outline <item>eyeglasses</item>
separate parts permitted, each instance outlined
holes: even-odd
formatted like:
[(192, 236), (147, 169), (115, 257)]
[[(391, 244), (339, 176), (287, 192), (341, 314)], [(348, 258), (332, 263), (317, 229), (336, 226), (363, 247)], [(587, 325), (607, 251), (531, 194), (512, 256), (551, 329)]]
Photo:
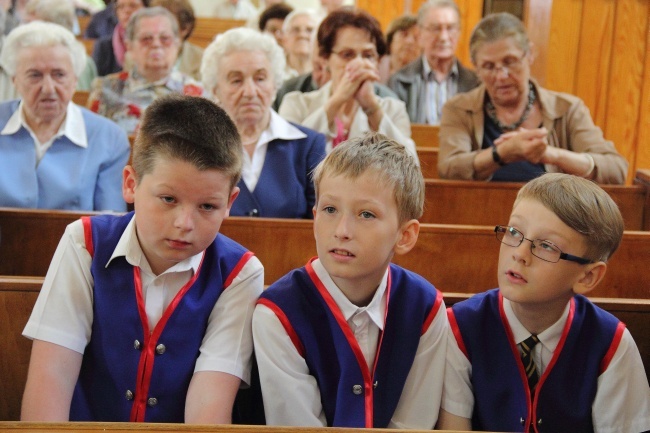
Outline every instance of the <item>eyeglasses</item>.
[(523, 60), (527, 54), (525, 51), (522, 56), (518, 57), (513, 56), (507, 57), (504, 59), (501, 65), (496, 64), (491, 62), (487, 62), (483, 64), (478, 67), (479, 73), (493, 77), (495, 78), (502, 69), (506, 76), (508, 76), (512, 73), (517, 73), (521, 71), (523, 66)]
[(309, 35), (313, 34), (315, 30), (315, 27), (309, 26), (293, 26), (289, 28), (288, 33), (291, 35), (296, 36), (304, 32), (305, 32)]
[(377, 63), (379, 56), (376, 50), (367, 50), (360, 52), (358, 52), (352, 49), (343, 49), (339, 51), (332, 51), (332, 54), (336, 55), (344, 61), (349, 62), (355, 59), (355, 58), (360, 57), (365, 60), (369, 60)]
[(532, 240), (525, 237), (522, 232), (513, 227), (507, 226), (496, 226), (494, 230), (495, 231), (497, 240), (506, 245), (513, 247), (519, 247), (524, 240), (531, 242), (531, 253), (536, 257), (548, 262), (555, 263), (562, 260), (572, 261), (581, 264), (586, 264), (595, 263), (592, 260), (564, 253), (554, 244), (550, 241), (538, 239)]
[(136, 38), (136, 39), (140, 45), (148, 47), (154, 44), (155, 39), (158, 39), (161, 45), (167, 47), (171, 45), (176, 39), (175, 35), (169, 34), (165, 34), (155, 35), (145, 34)]
[(445, 31), (450, 34), (454, 34), (458, 33), (459, 29), (459, 24), (432, 24), (434, 25), (423, 26), (422, 29), (428, 33), (437, 34), (435, 35), (441, 34)]

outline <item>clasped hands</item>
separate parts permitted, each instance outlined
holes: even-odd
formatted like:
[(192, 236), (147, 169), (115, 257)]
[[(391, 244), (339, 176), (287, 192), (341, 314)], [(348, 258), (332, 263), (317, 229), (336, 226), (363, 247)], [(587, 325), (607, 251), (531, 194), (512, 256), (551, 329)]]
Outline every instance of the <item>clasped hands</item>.
[(357, 57), (349, 62), (345, 67), (343, 74), (332, 94), (332, 99), (342, 104), (352, 99), (355, 99), (363, 111), (367, 113), (376, 111), (379, 107), (379, 102), (374, 92), (373, 82), (380, 80), (376, 63), (369, 60)]
[(509, 163), (521, 161), (527, 161), (534, 164), (553, 164), (557, 156), (554, 147), (548, 145), (548, 130), (543, 127), (539, 128), (533, 129), (520, 128), (514, 131), (508, 132), (503, 134), (494, 141), (494, 145), (497, 147), (500, 157), (505, 163)]

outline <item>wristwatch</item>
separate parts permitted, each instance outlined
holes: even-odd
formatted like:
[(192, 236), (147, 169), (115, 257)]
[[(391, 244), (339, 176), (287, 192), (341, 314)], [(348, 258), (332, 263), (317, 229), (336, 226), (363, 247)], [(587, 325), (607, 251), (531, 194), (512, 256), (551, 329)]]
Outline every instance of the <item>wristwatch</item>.
[(498, 153), (497, 150), (496, 146), (492, 146), (492, 158), (494, 162), (501, 166), (504, 166), (505, 164)]

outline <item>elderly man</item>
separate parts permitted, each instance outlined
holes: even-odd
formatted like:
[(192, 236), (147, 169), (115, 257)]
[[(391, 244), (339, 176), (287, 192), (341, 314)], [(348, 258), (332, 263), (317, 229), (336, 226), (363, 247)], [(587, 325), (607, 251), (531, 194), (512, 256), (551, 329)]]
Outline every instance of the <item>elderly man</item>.
[(430, 0), (422, 5), (418, 13), (418, 24), (420, 28), (419, 42), (423, 50), (423, 55), (394, 74), (389, 80), (388, 85), (406, 105), (411, 122), (416, 123), (439, 124), (443, 105), (451, 97), (459, 92), (465, 92), (479, 85), (478, 77), (470, 70), (462, 66), (455, 56), (460, 30), (460, 12), (454, 0)]

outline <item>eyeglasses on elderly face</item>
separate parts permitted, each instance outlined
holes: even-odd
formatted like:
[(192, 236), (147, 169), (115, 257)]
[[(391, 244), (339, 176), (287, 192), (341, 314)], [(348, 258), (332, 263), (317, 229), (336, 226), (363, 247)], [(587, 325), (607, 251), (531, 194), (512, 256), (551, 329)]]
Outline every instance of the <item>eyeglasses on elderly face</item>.
[(176, 37), (172, 34), (163, 33), (159, 35), (146, 34), (140, 35), (136, 37), (137, 42), (143, 46), (147, 47), (153, 45), (155, 40), (158, 39), (161, 45), (167, 47), (173, 44), (176, 39)]
[(480, 74), (492, 77), (496, 77), (501, 70), (507, 76), (514, 73), (519, 73), (523, 69), (524, 59), (529, 53), (525, 52), (520, 56), (509, 56), (503, 59), (502, 63), (500, 64), (492, 62), (485, 62), (478, 66), (478, 70)]
[(515, 228), (510, 226), (496, 226), (494, 230), (497, 240), (506, 245), (513, 247), (519, 247), (524, 240), (531, 242), (531, 253), (536, 257), (548, 262), (555, 263), (562, 260), (572, 261), (581, 264), (589, 264), (595, 262), (589, 259), (568, 254), (563, 252), (554, 244), (547, 240), (538, 239), (532, 240), (525, 237), (522, 232)]
[(338, 51), (332, 51), (332, 54), (336, 55), (344, 61), (349, 62), (353, 60), (357, 57), (361, 57), (362, 59), (369, 60), (374, 62), (378, 62), (379, 56), (375, 49), (370, 50), (366, 50), (359, 52), (352, 49), (342, 49)]

